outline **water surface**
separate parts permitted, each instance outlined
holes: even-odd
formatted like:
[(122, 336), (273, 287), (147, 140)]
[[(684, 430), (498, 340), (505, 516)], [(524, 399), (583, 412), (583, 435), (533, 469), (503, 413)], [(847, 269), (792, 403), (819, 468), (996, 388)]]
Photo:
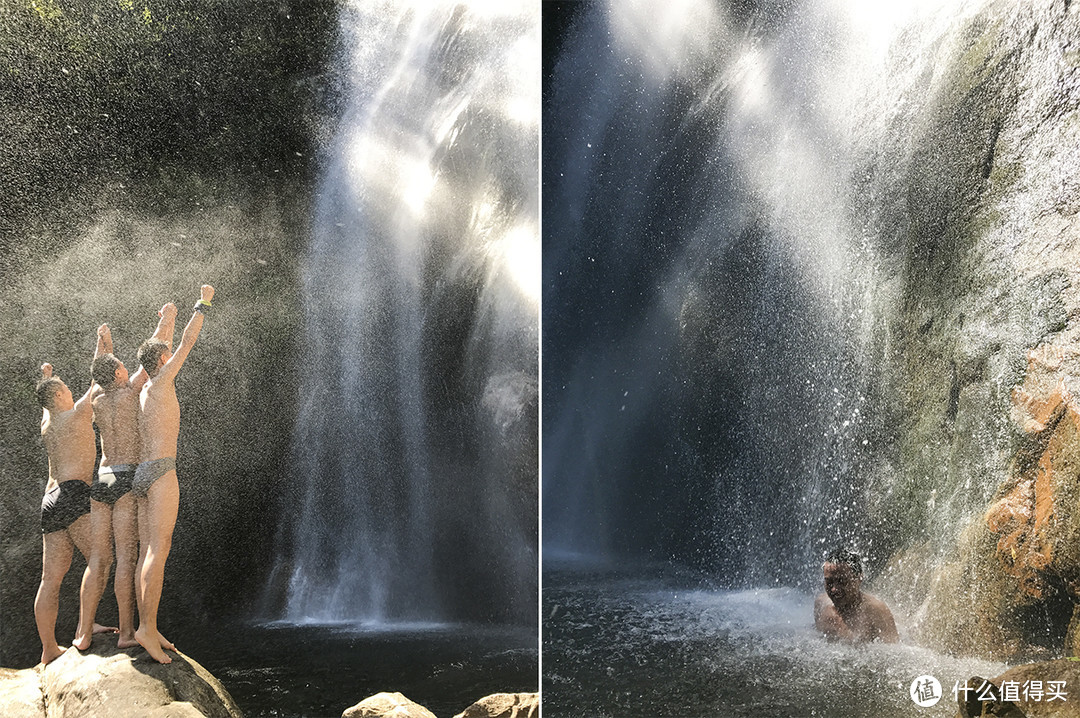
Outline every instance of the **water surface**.
[(248, 718), (338, 718), (345, 709), (380, 691), (399, 691), (442, 718), (456, 715), (478, 699), (495, 692), (536, 692), (538, 677), (535, 631), (519, 628), (472, 626), (459, 624), (391, 625), (378, 626), (291, 624), (280, 622), (261, 625), (235, 624), (194, 633), (177, 644), (221, 680)]
[[(728, 591), (710, 586), (708, 579), (664, 567), (628, 570), (555, 567), (544, 565), (543, 691), (545, 716), (641, 717), (820, 716), (831, 718), (909, 718), (913, 716), (954, 716), (957, 709), (952, 687), (974, 675), (995, 676), (1006, 670), (1003, 664), (944, 656), (911, 644), (853, 646), (827, 643), (813, 629), (812, 594), (783, 586)], [(908, 695), (913, 680), (924, 674), (934, 675), (943, 686), (944, 697), (935, 707), (919, 708)]]

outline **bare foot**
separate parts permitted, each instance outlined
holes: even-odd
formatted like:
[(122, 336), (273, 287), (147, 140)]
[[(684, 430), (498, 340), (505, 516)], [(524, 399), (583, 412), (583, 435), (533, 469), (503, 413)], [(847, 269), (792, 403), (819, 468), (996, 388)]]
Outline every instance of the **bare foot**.
[(158, 633), (159, 643), (163, 649), (176, 652), (175, 646), (169, 641), (159, 632)]
[(138, 641), (135, 638), (133, 633), (130, 637), (119, 636), (117, 643), (117, 647), (121, 649), (131, 648), (139, 645)]
[(41, 659), (41, 663), (46, 665), (61, 656), (67, 649), (64, 647), (56, 645), (51, 649), (43, 649)]
[(81, 635), (77, 634), (74, 639), (72, 644), (80, 651), (84, 651), (90, 648), (92, 641), (92, 635), (104, 633), (117, 633), (119, 628), (113, 627), (109, 627), (94, 623), (90, 634), (86, 635)]
[(162, 648), (157, 635), (151, 637), (147, 636), (145, 628), (141, 626), (135, 633), (136, 640), (150, 655), (156, 661), (163, 664), (167, 664), (172, 662), (172, 658), (167, 655)]

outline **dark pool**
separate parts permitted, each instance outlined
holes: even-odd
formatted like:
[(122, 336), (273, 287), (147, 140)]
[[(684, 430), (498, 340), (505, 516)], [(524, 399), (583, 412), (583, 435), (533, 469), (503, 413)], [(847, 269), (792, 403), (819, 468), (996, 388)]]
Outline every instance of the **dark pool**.
[(403, 626), (307, 625), (279, 623), (258, 625), (237, 624), (170, 638), (188, 655), (198, 661), (220, 679), (249, 718), (339, 718), (344, 709), (373, 694), (384, 691), (398, 691), (435, 713), (438, 718), (451, 718), (479, 698), (495, 692), (537, 691), (538, 687), (538, 655), (535, 631), (520, 628), (434, 624)]

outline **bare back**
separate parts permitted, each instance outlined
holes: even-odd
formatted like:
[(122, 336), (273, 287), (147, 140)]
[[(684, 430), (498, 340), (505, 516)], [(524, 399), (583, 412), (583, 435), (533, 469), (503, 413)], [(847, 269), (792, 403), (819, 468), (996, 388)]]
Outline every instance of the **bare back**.
[(93, 399), (94, 421), (98, 427), (101, 439), (101, 467), (125, 464), (136, 464), (140, 461), (139, 417), (140, 412), (139, 395), (131, 386), (125, 383), (117, 387), (104, 390)]
[(88, 484), (92, 482), (96, 456), (95, 442), (91, 411), (76, 409), (60, 412), (44, 411), (41, 429), (41, 433), (49, 458), (49, 475), (48, 490), (60, 483), (69, 480), (80, 480)]
[(180, 412), (173, 377), (162, 377), (158, 376), (150, 379), (143, 387), (139, 396), (140, 410), (138, 423), (141, 447), (141, 461), (147, 461), (168, 457), (176, 458), (180, 416)]

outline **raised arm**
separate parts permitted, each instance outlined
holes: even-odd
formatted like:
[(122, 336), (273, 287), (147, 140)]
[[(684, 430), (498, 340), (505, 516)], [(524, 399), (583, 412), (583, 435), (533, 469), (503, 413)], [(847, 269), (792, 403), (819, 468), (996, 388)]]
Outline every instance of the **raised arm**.
[(209, 285), (202, 285), (200, 299), (196, 304), (191, 318), (185, 327), (180, 344), (167, 362), (163, 366), (155, 378), (166, 379), (174, 378), (188, 355), (199, 335), (204, 319), (205, 314), (209, 312), (214, 291), (213, 287)]
[(152, 338), (165, 342), (169, 348), (171, 353), (172, 350), (175, 322), (177, 314), (177, 308), (173, 303), (169, 302), (164, 305), (158, 312), (160, 319)]
[(77, 400), (74, 405), (74, 411), (77, 413), (92, 411), (92, 400), (95, 393), (99, 388), (99, 387), (92, 379), (90, 385), (84, 395)]
[(97, 331), (97, 343), (93, 359), (96, 359), (104, 355), (113, 353), (113, 345), (111, 337), (111, 332), (107, 324), (102, 324)]
[[(53, 369), (52, 365), (46, 362), (41, 365), (41, 381), (52, 377)], [(49, 420), (50, 414), (48, 407), (43, 407), (42, 414), (41, 424), (43, 432), (46, 422)]]
[[(172, 345), (177, 307), (169, 301), (158, 311), (159, 322), (151, 338), (165, 342), (171, 351)], [(136, 372), (129, 379), (129, 385), (136, 391), (140, 391), (149, 377), (145, 369), (140, 365)]]
[[(75, 401), (74, 410), (78, 413), (92, 411), (92, 401), (97, 392), (100, 391), (100, 386), (95, 383), (91, 374), (90, 385), (82, 397)], [(95, 359), (103, 353), (111, 353), (112, 349), (111, 335), (107, 326), (103, 324), (98, 328), (97, 335), (97, 343), (94, 356)]]

